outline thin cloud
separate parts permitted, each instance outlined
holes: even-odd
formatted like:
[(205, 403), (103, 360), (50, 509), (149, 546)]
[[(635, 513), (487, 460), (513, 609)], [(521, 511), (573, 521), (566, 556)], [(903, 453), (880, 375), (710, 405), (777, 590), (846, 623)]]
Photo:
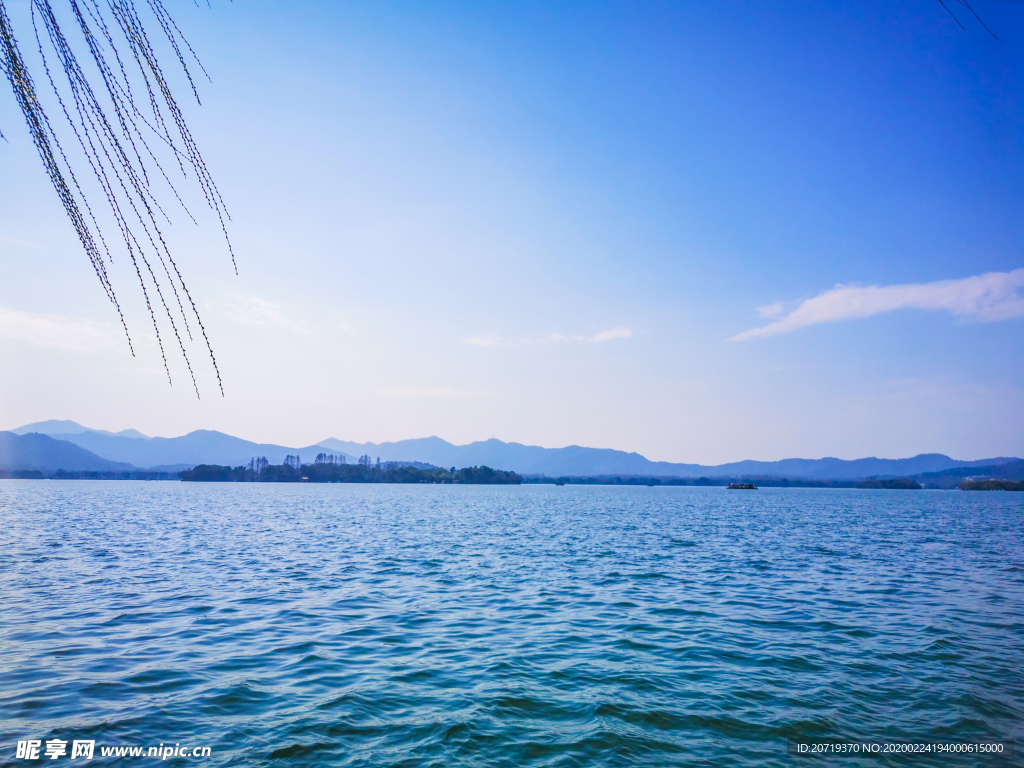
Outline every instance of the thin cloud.
[(524, 345), (550, 343), (576, 342), (583, 343), (599, 343), (613, 340), (629, 338), (633, 335), (631, 330), (623, 327), (617, 327), (596, 333), (590, 336), (580, 335), (569, 335), (554, 333), (540, 339), (505, 339), (491, 335), (469, 337), (463, 340), (467, 344), (484, 347), (492, 347), (502, 345)]
[(379, 390), (380, 394), (390, 397), (403, 399), (412, 398), (455, 399), (463, 399), (488, 395), (484, 392), (460, 390), (452, 387), (428, 387), (426, 388), (394, 388)]
[(119, 349), (127, 343), (124, 337), (108, 328), (81, 320), (70, 320), (64, 317), (35, 315), (13, 309), (0, 309), (0, 337), (17, 341), (34, 346), (68, 350), (74, 352), (97, 352), (102, 350)]
[(357, 338), (358, 334), (354, 325), (348, 322), (338, 322), (336, 325), (337, 329), (344, 335), (350, 338)]
[(612, 340), (628, 338), (632, 336), (632, 331), (623, 327), (618, 327), (611, 329), (599, 332), (591, 336), (575, 335), (564, 335), (555, 333), (546, 338), (548, 341), (557, 342), (571, 342), (598, 343)]
[(298, 333), (309, 335), (310, 331), (300, 323), (288, 318), (281, 310), (281, 306), (277, 304), (255, 297), (244, 297), (221, 307), (222, 312), (235, 323), (255, 328), (282, 328)]
[(474, 346), (489, 347), (495, 346), (501, 342), (501, 340), (492, 335), (487, 335), (485, 336), (475, 336), (464, 339), (464, 343), (466, 343)]
[(757, 309), (758, 314), (764, 319), (773, 320), (777, 319), (783, 316), (786, 311), (785, 303), (778, 301), (770, 305), (764, 306)]
[(632, 330), (622, 327), (615, 328), (599, 332), (587, 340), (593, 343), (597, 343), (619, 339), (631, 338), (632, 334)]
[[(864, 318), (902, 309), (945, 311), (957, 316), (991, 322), (1024, 317), (1024, 298), (1019, 290), (1024, 286), (1024, 268), (1006, 272), (994, 272), (958, 280), (947, 280), (928, 283), (890, 286), (848, 286), (840, 285), (800, 304), (795, 310), (768, 325), (742, 332), (729, 341), (743, 341), (787, 333), (821, 323)], [(773, 310), (777, 305), (772, 305), (764, 310)]]
[(6, 236), (0, 235), (0, 242), (4, 242), (15, 246), (27, 248), (39, 251), (40, 247), (38, 244), (13, 238)]
[(557, 333), (553, 333), (544, 339), (544, 341), (554, 342), (558, 343), (563, 342), (584, 342), (588, 341), (588, 337), (577, 335), (565, 335)]

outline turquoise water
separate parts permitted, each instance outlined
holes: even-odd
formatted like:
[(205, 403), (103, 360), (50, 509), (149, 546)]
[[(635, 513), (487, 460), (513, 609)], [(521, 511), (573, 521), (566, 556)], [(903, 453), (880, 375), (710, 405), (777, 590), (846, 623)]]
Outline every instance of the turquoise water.
[[(809, 737), (896, 739), (1024, 738), (1024, 494), (786, 489), (663, 488), (213, 484), (63, 481), (1, 481), (0, 491), (0, 765), (30, 765), (14, 756), (18, 739), (91, 739), (99, 745), (209, 745), (211, 757), (170, 762), (210, 765), (466, 766), (766, 766), (822, 763), (787, 756), (786, 739)], [(852, 759), (840, 765), (1022, 765), (1023, 743), (1014, 758)]]

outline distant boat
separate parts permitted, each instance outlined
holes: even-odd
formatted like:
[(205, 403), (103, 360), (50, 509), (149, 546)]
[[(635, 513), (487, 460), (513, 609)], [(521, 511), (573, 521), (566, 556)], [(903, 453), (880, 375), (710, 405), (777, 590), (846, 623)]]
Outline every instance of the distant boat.
[(563, 486), (566, 484), (563, 482), (556, 482), (555, 485), (558, 486)]
[(754, 483), (748, 482), (744, 483), (731, 483), (727, 485), (727, 489), (736, 490), (755, 490), (758, 488)]

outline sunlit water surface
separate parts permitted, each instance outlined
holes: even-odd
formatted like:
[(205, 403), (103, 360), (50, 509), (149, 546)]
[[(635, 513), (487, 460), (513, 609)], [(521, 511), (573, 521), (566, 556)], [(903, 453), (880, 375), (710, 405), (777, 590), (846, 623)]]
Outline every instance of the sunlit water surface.
[[(0, 480), (0, 765), (14, 765), (17, 739), (95, 739), (98, 745), (179, 743), (213, 748), (203, 765), (467, 766), (793, 765), (784, 743), (794, 737), (941, 739), (1024, 736), (1024, 494), (780, 489), (729, 491), (719, 488), (516, 487), (222, 484)], [(912, 760), (913, 765), (1022, 765), (1021, 755), (1011, 760)], [(875, 758), (841, 765), (907, 765)]]

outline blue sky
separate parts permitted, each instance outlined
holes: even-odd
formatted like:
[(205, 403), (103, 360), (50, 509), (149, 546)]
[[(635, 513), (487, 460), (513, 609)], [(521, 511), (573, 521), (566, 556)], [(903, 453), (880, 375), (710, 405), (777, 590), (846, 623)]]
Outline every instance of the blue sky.
[[(0, 249), (5, 275), (0, 288), (0, 427), (62, 417), (99, 427), (168, 435), (209, 427), (257, 440), (299, 445), (328, 437), (380, 441), (435, 434), (458, 443), (492, 437), (548, 446), (579, 444), (636, 450), (653, 459), (710, 463), (747, 458), (897, 456), (936, 451), (962, 458), (1024, 454), (1024, 272), (1024, 23), (1024, 3), (979, 1), (974, 7), (1001, 39), (994, 41), (959, 3), (948, 3), (967, 28), (962, 31), (935, 0), (898, 4), (812, 3), (488, 4), (215, 2), (212, 7), (170, 6), (214, 81), (199, 84), (203, 107), (180, 100), (229, 207), (240, 275), (235, 277), (213, 218), (168, 228), (222, 365), (227, 395), (223, 400), (198, 347), (193, 348), (203, 400), (196, 400), (179, 357), (170, 359), (176, 384), (169, 388), (125, 259), (112, 267), (140, 353), (130, 358), (111, 310), (57, 203), (10, 96), (0, 96), (0, 179)], [(12, 2), (12, 17), (25, 16), (26, 2)]]

